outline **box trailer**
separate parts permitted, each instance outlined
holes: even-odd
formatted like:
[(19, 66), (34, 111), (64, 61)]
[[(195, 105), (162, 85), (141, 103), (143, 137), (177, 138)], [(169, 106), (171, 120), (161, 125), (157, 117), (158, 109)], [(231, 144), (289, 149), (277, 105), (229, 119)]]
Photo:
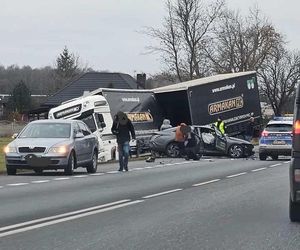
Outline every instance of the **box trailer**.
[(180, 83), (154, 89), (153, 90), (164, 115), (164, 117), (169, 119), (174, 127), (182, 122), (193, 125), (201, 125), (214, 124), (219, 116), (224, 120), (226, 127), (226, 133), (230, 135), (235, 135), (242, 134), (251, 116), (253, 116), (257, 125), (261, 123), (261, 111), (256, 71), (238, 73), (222, 74)]

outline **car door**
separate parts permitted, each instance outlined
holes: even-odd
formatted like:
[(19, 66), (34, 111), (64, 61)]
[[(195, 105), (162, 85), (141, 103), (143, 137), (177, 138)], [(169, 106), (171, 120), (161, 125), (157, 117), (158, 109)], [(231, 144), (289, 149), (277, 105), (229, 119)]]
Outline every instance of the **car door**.
[(78, 133), (82, 133), (82, 132), (79, 126), (78, 122), (74, 122), (73, 125), (74, 141), (74, 145), (76, 157), (77, 163), (78, 163), (82, 162), (84, 154), (83, 155), (84, 149), (84, 137), (80, 138), (76, 138), (76, 136)]
[(80, 121), (81, 122), (78, 122), (80, 130), (84, 136), (82, 141), (83, 145), (82, 160), (83, 161), (87, 161), (91, 160), (93, 151), (93, 142), (94, 138), (95, 137), (91, 136), (91, 131), (87, 128), (86, 124)]
[(226, 154), (227, 143), (226, 138), (216, 127), (214, 127), (215, 135), (216, 135), (215, 138), (216, 138), (215, 145), (216, 150), (217, 150), (225, 154)]
[(84, 134), (87, 141), (87, 158), (85, 159), (89, 160), (93, 158), (92, 157), (94, 150), (93, 152), (96, 143), (96, 139), (94, 135), (86, 124), (84, 124), (85, 128)]

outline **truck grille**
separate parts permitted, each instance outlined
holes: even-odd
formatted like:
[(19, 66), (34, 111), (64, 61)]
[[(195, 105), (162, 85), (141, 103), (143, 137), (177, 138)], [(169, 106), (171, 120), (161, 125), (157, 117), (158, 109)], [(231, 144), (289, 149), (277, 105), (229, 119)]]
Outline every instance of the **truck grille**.
[(22, 153), (42, 153), (44, 152), (46, 148), (44, 147), (36, 147), (32, 148), (26, 147), (19, 147), (19, 152)]

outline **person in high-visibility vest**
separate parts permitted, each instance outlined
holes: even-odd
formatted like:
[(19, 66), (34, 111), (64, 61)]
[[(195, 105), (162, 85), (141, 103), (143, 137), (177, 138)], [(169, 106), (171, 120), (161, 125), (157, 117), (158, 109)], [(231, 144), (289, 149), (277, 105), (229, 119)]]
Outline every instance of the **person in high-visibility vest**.
[(221, 117), (218, 117), (218, 119), (216, 123), (215, 121), (215, 125), (222, 134), (225, 134), (225, 124), (223, 120), (222, 121)]

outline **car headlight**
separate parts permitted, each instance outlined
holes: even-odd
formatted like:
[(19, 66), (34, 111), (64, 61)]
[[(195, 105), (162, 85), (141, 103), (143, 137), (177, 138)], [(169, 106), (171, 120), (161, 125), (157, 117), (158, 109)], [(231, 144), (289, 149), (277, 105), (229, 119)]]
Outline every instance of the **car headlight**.
[(51, 147), (49, 151), (49, 153), (65, 154), (66, 154), (68, 150), (67, 146), (61, 146), (57, 147)]
[(16, 147), (12, 147), (6, 146), (4, 149), (4, 153), (7, 153), (5, 154), (10, 153), (16, 153), (17, 151)]

